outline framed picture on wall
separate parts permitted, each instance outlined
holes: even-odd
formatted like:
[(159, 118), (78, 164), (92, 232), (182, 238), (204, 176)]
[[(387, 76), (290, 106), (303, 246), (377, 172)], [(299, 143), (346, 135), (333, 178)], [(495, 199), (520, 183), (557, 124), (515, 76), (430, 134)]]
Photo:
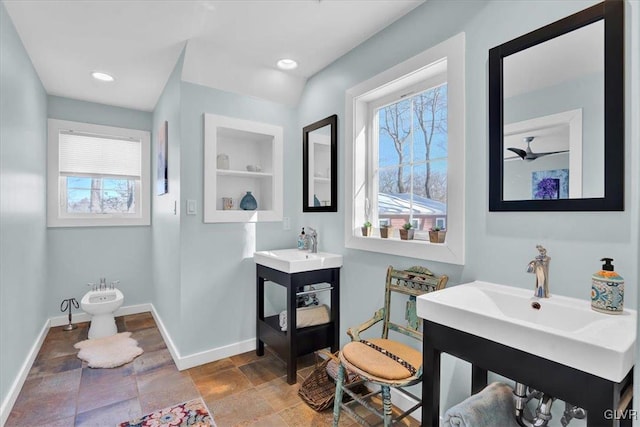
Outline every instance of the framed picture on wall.
[(157, 147), (157, 181), (156, 185), (157, 189), (157, 195), (162, 195), (168, 193), (168, 122), (164, 120), (158, 132)]

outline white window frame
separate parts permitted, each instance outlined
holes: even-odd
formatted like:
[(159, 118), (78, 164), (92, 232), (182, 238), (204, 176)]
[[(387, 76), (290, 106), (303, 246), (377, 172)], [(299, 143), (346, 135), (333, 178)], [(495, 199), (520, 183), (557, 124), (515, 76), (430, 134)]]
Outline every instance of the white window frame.
[[(47, 179), (47, 227), (84, 227), (107, 226), (150, 226), (151, 187), (150, 172), (150, 133), (145, 131), (54, 119), (48, 119), (48, 147), (47, 162), (48, 166)], [(61, 131), (69, 131), (124, 139), (128, 138), (141, 141), (141, 157), (142, 161), (140, 185), (135, 187), (137, 213), (133, 214), (110, 213), (104, 214), (93, 214), (89, 213), (75, 214), (67, 214), (65, 206), (61, 206), (66, 187), (61, 185), (62, 181), (59, 169), (59, 135)]]
[[(455, 264), (464, 266), (465, 246), (464, 193), (465, 179), (465, 77), (464, 71), (465, 34), (461, 33), (353, 87), (346, 92), (345, 143), (345, 164), (352, 167), (345, 175), (345, 246), (349, 248)], [(370, 155), (371, 150), (377, 150), (374, 139), (368, 130), (372, 128), (372, 108), (400, 91), (405, 93), (424, 86), (424, 81), (433, 78), (435, 73), (442, 73), (442, 64), (446, 65), (446, 77), (448, 92), (448, 157), (447, 180), (447, 235), (445, 244), (433, 244), (427, 241), (388, 239), (380, 238), (378, 233), (370, 237), (362, 237), (360, 228), (367, 219), (368, 201), (378, 196), (367, 192), (372, 186), (367, 184), (376, 179), (374, 155)]]

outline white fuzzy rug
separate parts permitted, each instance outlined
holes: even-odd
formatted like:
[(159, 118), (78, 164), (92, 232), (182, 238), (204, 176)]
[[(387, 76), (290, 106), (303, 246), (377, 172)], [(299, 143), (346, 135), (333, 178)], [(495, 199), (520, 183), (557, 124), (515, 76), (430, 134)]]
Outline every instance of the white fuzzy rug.
[(112, 336), (89, 340), (85, 340), (77, 343), (73, 346), (80, 350), (77, 356), (81, 359), (88, 362), (88, 366), (92, 368), (114, 368), (130, 362), (136, 357), (143, 353), (136, 340), (130, 338), (132, 332), (123, 332)]

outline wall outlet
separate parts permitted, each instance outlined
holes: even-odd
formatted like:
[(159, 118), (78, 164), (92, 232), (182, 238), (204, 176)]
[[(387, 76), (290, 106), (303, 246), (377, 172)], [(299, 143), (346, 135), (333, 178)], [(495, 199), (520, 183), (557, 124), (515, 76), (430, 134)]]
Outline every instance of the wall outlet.
[(283, 217), (283, 230), (291, 230), (290, 217)]

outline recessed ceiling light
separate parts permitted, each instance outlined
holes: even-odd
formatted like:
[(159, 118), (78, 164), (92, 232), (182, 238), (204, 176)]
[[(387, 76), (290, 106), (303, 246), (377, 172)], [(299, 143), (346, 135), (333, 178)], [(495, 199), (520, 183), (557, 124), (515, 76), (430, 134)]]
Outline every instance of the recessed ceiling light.
[(296, 61), (291, 59), (280, 59), (277, 63), (278, 68), (285, 70), (289, 70), (297, 68), (298, 65)]
[(91, 74), (94, 79), (106, 82), (112, 82), (115, 80), (114, 77), (109, 74), (102, 72), (95, 71), (91, 73)]

